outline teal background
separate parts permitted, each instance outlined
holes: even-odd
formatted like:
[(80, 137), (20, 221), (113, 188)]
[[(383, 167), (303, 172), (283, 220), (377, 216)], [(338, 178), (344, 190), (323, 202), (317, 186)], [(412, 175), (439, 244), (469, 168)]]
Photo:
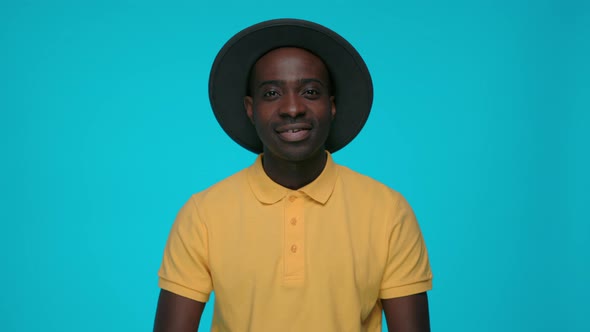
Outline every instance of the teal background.
[[(428, 245), (435, 277), (429, 297), (433, 331), (582, 331), (587, 327), (588, 303), (590, 220), (588, 215), (590, 100), (590, 7), (588, 1), (321, 1), (313, 2), (167, 1), (0, 1), (0, 286), (0, 331), (151, 331), (158, 293), (157, 272), (168, 232), (176, 213), (190, 195), (249, 165), (255, 158), (226, 137), (212, 116), (207, 95), (208, 73), (216, 52), (236, 31), (263, 20), (280, 17), (310, 19), (334, 29), (350, 41), (364, 57), (373, 76), (375, 89), (374, 107), (366, 127), (354, 142), (333, 156), (336, 161), (379, 180), (402, 192), (414, 207)], [(210, 326), (212, 304), (208, 304), (202, 326)]]

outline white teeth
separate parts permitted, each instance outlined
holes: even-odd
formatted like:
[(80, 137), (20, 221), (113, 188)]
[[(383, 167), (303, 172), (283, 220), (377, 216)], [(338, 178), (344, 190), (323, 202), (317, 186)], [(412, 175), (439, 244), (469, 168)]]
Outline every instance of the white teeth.
[(287, 129), (289, 130), (285, 130), (284, 133), (295, 133), (305, 130), (309, 130), (307, 129)]

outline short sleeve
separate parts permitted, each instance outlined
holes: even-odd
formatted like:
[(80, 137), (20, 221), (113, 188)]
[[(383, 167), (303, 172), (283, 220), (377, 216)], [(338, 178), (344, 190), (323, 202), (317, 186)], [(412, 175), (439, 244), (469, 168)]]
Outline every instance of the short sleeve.
[(401, 297), (424, 292), (432, 288), (432, 276), (426, 246), (416, 218), (411, 208), (407, 202), (402, 196), (398, 194), (397, 208), (393, 212), (393, 222), (389, 230), (388, 237), (388, 255), (380, 292), (380, 298), (385, 299)]
[(207, 302), (212, 289), (212, 284), (208, 258), (208, 236), (206, 226), (199, 217), (197, 207), (192, 197), (182, 208), (178, 214), (170, 232), (164, 253), (163, 259), (159, 273), (159, 287), (176, 294), (201, 302)]

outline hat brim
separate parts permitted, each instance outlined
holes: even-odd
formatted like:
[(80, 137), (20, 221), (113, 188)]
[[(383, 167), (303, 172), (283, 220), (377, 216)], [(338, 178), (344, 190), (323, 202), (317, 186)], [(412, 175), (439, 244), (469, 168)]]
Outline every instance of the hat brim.
[(247, 93), (248, 77), (252, 67), (260, 57), (274, 49), (282, 47), (298, 47), (308, 50), (323, 60), (331, 76), (336, 108), (336, 115), (324, 148), (333, 153), (342, 148), (355, 138), (365, 124), (371, 109), (373, 97), (373, 90), (371, 77), (367, 67), (359, 53), (342, 37), (330, 29), (312, 22), (294, 19), (278, 19), (263, 22), (249, 27), (236, 34), (222, 47), (213, 64), (209, 80), (209, 96), (211, 105), (217, 120), (226, 133), (241, 146), (255, 153), (261, 153), (264, 147), (245, 111), (243, 100)]

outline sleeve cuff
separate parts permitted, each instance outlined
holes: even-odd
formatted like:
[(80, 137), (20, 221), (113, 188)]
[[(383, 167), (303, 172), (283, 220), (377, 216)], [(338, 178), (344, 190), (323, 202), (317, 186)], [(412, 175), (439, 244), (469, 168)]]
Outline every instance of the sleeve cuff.
[(185, 287), (173, 282), (160, 278), (158, 282), (158, 285), (160, 288), (181, 296), (200, 302), (205, 303), (209, 300), (210, 294), (204, 293), (191, 289)]
[(380, 298), (385, 299), (396, 298), (425, 292), (432, 289), (432, 279), (407, 285), (397, 287), (393, 287), (384, 289), (381, 289), (380, 294)]

